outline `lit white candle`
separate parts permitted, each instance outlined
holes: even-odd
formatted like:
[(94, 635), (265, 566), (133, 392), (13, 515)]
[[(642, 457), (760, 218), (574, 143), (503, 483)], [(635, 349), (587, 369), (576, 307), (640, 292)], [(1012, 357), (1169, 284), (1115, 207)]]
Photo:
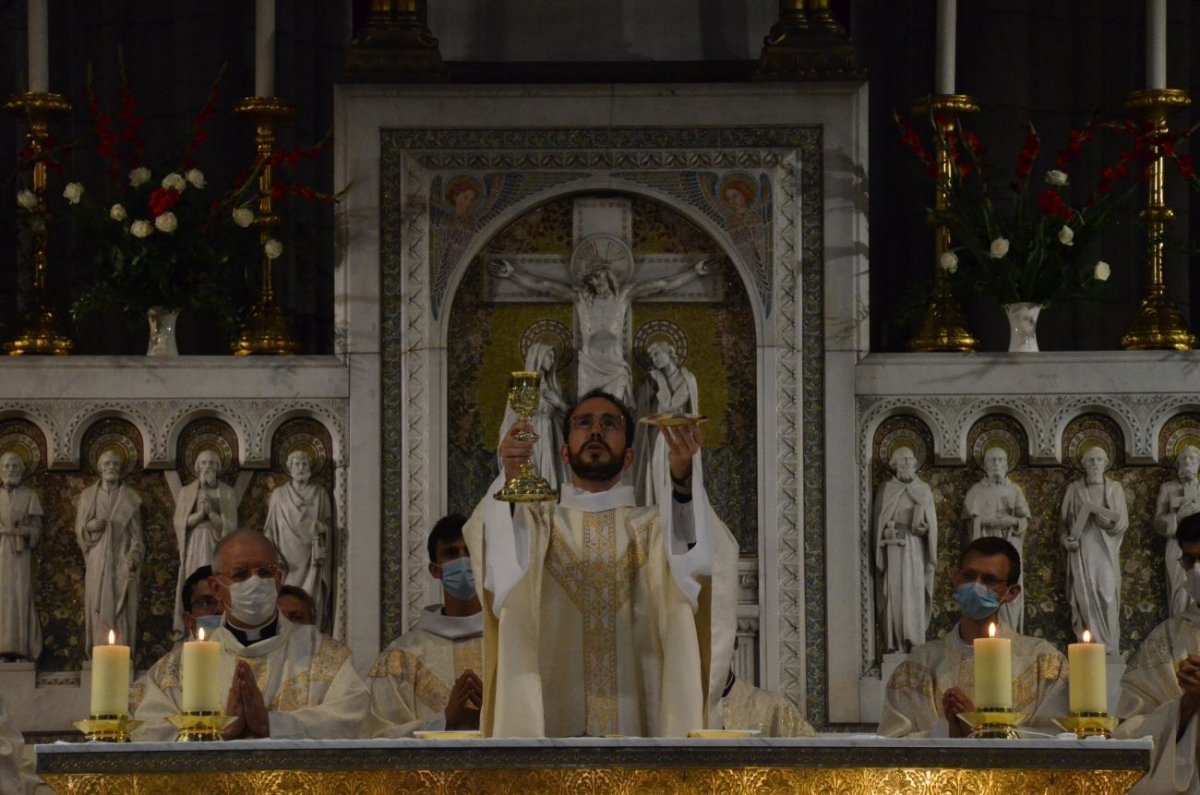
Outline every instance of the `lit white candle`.
[(1106, 649), (1103, 644), (1091, 642), (1091, 633), (1084, 629), (1081, 642), (1069, 644), (1068, 648), (1069, 678), (1069, 708), (1072, 713), (1107, 713)]
[(1012, 680), (1011, 639), (996, 637), (996, 625), (993, 621), (988, 627), (989, 637), (976, 639), (973, 644), (975, 683), (974, 701), (977, 710), (998, 709), (1010, 709), (1012, 705)]
[(197, 640), (184, 643), (182, 653), (182, 708), (184, 712), (218, 712), (221, 707), (220, 678), (221, 644), (215, 641), (204, 641), (204, 628), (199, 628)]
[(275, 0), (256, 0), (255, 55), (255, 97), (270, 97), (274, 95), (275, 23)]
[(934, 93), (944, 95), (954, 94), (955, 90), (956, 28), (956, 0), (937, 0), (937, 21), (935, 83)]
[(1146, 88), (1151, 89), (1166, 89), (1166, 70), (1167, 0), (1147, 0), (1146, 49)]
[(48, 0), (28, 0), (28, 90), (34, 93), (48, 93)]
[(110, 629), (107, 645), (94, 646), (92, 652), (92, 681), (90, 711), (90, 715), (128, 715), (130, 675), (130, 647), (115, 643), (115, 633)]

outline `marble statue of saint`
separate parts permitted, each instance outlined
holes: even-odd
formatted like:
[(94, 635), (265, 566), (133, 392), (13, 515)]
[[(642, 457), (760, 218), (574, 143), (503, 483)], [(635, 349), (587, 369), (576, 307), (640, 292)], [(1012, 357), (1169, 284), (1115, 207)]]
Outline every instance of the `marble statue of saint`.
[(907, 652), (914, 646), (924, 643), (930, 622), (937, 548), (937, 520), (932, 491), (916, 474), (917, 461), (912, 449), (901, 447), (895, 450), (888, 461), (895, 475), (882, 483), (875, 496), (875, 561), (879, 579), (879, 612), (884, 631), (885, 650)]
[[(1008, 454), (1002, 447), (992, 447), (984, 453), (984, 477), (970, 487), (965, 496), (963, 510), (963, 521), (967, 543), (983, 536), (1001, 537), (1008, 541), (1023, 555), (1023, 544), (1031, 515), (1029, 506), (1021, 487), (1008, 478)], [(1024, 597), (1023, 590), (1017, 597), (1001, 606), (999, 616), (1001, 621), (1009, 625), (1018, 633), (1023, 633), (1023, 607)]]
[(284, 584), (302, 587), (314, 599), (317, 627), (323, 626), (324, 617), (331, 604), (332, 591), (333, 519), (330, 497), (323, 487), (311, 480), (312, 460), (306, 451), (297, 449), (289, 453), (286, 462), (291, 481), (273, 489), (269, 499), (268, 510), (263, 532), (277, 547), (286, 567)]
[(1200, 449), (1188, 444), (1176, 457), (1177, 479), (1163, 483), (1157, 497), (1154, 521), (1155, 530), (1166, 539), (1164, 562), (1166, 577), (1169, 615), (1174, 616), (1183, 613), (1193, 603), (1185, 587), (1185, 571), (1179, 562), (1181, 550), (1176, 538), (1177, 525), (1179, 520), (1200, 510), (1200, 481), (1197, 476), (1200, 469)]
[(1128, 516), (1124, 491), (1120, 483), (1104, 477), (1110, 461), (1103, 448), (1097, 446), (1086, 449), (1081, 460), (1085, 474), (1068, 485), (1061, 509), (1061, 542), (1067, 553), (1067, 592), (1071, 608), (1073, 628), (1078, 638), (1086, 628), (1090, 630), (1094, 641), (1105, 645), (1111, 655), (1120, 651), (1119, 602), (1121, 580), (1119, 564), (1119, 552), (1123, 536), (1128, 526)]
[[(699, 413), (698, 391), (695, 377), (688, 369), (679, 365), (677, 352), (673, 343), (660, 339), (651, 343), (645, 350), (653, 364), (638, 392), (636, 416), (641, 417), (662, 413)], [(655, 504), (655, 473), (661, 471), (667, 454), (659, 428), (639, 423), (635, 431), (634, 482), (638, 505)]]
[(184, 583), (197, 568), (210, 564), (216, 545), (220, 539), (238, 529), (238, 499), (235, 488), (219, 480), (222, 465), (220, 455), (212, 448), (203, 448), (196, 456), (194, 463), (196, 479), (177, 491), (173, 526), (180, 558), (175, 597), (174, 630), (179, 636), (184, 633), (182, 592)]
[(585, 271), (579, 284), (537, 277), (517, 268), (512, 262), (498, 261), (493, 269), (494, 276), (508, 278), (525, 288), (574, 304), (578, 354), (577, 393), (584, 394), (597, 388), (620, 398), (628, 407), (633, 405), (632, 373), (626, 357), (625, 345), (631, 307), (634, 300), (676, 288), (709, 272), (708, 260), (701, 260), (688, 270), (675, 276), (638, 283), (623, 283), (614, 269), (605, 264), (595, 264)]
[(135, 490), (122, 482), (123, 459), (116, 451), (107, 450), (100, 455), (97, 464), (101, 479), (83, 490), (78, 501), (75, 520), (76, 538), (85, 559), (85, 648), (90, 656), (91, 646), (107, 644), (109, 630), (114, 630), (119, 643), (135, 648), (139, 584), (139, 571), (144, 553), (142, 525), (142, 498)]
[(41, 540), (43, 510), (37, 493), (31, 488), (22, 484), (25, 466), (22, 458), (16, 452), (8, 451), (0, 455), (0, 575), (0, 659), (36, 659), (41, 652), (42, 644), (40, 625), (33, 601), (34, 591), (31, 566), (32, 552)]
[[(564, 441), (562, 431), (563, 416), (568, 406), (558, 381), (556, 367), (557, 354), (554, 345), (542, 342), (534, 342), (527, 349), (524, 364), (525, 371), (540, 372), (542, 376), (540, 384), (540, 401), (537, 409), (530, 421), (537, 436), (532, 459), (536, 473), (548, 481), (554, 489), (566, 478), (566, 466), (561, 459), (561, 448)], [(516, 413), (508, 406), (501, 426), (500, 441), (504, 439), (512, 425), (517, 421)], [(498, 464), (503, 469), (503, 461)]]

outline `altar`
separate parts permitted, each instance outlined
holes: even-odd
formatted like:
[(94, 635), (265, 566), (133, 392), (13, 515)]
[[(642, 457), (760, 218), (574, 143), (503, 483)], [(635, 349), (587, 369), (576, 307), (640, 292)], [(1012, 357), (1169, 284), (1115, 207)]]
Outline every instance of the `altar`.
[(191, 744), (61, 744), (37, 746), (38, 773), (59, 792), (116, 793), (139, 792), (464, 792), (488, 793), (535, 792), (742, 792), (981, 793), (990, 792), (1123, 793), (1150, 767), (1150, 741), (1004, 740), (894, 740), (854, 736), (788, 740), (771, 739), (703, 740), (622, 738), (618, 739), (501, 740), (249, 741)]

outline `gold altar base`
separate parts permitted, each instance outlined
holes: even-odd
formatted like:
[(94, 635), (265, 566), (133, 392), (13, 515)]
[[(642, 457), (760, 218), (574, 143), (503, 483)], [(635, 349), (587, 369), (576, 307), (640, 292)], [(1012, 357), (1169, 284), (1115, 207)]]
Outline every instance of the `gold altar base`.
[(4, 344), (5, 351), (11, 356), (34, 355), (69, 355), (73, 344), (62, 330), (58, 317), (42, 290), (37, 290), (34, 295), (29, 306), (21, 315), (15, 327), (18, 335)]
[(238, 340), (232, 346), (232, 350), (235, 355), (286, 355), (295, 354), (299, 349), (299, 344), (291, 337), (286, 318), (281, 308), (272, 300), (260, 299), (250, 308), (245, 325)]
[(982, 709), (972, 712), (960, 713), (959, 718), (965, 722), (973, 730), (969, 736), (974, 739), (1019, 739), (1018, 726), (1026, 717), (1025, 713), (1016, 712), (1010, 709)]
[(1119, 722), (1117, 718), (1110, 716), (1104, 712), (1079, 712), (1066, 717), (1054, 719), (1054, 723), (1066, 731), (1074, 733), (1081, 739), (1092, 737), (1111, 738), (1113, 730)]
[(210, 742), (223, 740), (222, 730), (238, 719), (218, 712), (186, 712), (168, 718), (178, 731), (175, 742)]
[(130, 736), (133, 730), (141, 726), (143, 721), (133, 720), (127, 715), (91, 715), (89, 719), (77, 721), (73, 724), (83, 733), (88, 742), (106, 742), (127, 743), (131, 741)]
[(1154, 292), (1144, 298), (1128, 332), (1122, 337), (1121, 344), (1122, 348), (1128, 350), (1177, 350), (1184, 351), (1193, 349), (1197, 341), (1195, 335), (1190, 332), (1181, 314), (1175, 304), (1162, 292)]

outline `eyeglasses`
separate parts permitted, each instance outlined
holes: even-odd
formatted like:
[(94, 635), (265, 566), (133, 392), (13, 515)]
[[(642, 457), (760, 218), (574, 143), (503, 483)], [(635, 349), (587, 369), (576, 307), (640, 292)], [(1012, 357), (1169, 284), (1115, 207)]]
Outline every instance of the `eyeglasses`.
[(223, 574), (236, 583), (244, 582), (252, 576), (258, 576), (264, 579), (274, 578), (278, 574), (283, 572), (283, 567), (276, 565), (265, 565), (263, 566), (248, 568), (235, 568), (229, 574)]
[(1005, 580), (999, 579), (993, 575), (987, 574), (975, 577), (965, 573), (960, 573), (960, 576), (964, 582), (978, 582), (988, 588), (994, 589), (1000, 586), (1008, 587), (1009, 583)]
[(571, 419), (570, 424), (572, 431), (581, 431), (590, 434), (598, 422), (600, 430), (605, 434), (622, 430), (624, 426), (624, 417), (608, 414), (578, 416)]
[(191, 605), (191, 609), (193, 613), (197, 610), (215, 610), (219, 607), (219, 603), (213, 596), (205, 596), (194, 600)]

